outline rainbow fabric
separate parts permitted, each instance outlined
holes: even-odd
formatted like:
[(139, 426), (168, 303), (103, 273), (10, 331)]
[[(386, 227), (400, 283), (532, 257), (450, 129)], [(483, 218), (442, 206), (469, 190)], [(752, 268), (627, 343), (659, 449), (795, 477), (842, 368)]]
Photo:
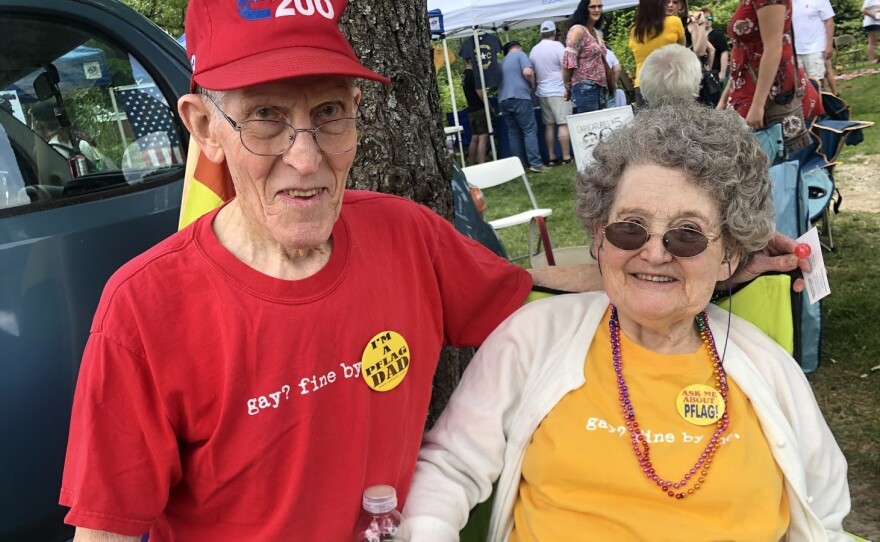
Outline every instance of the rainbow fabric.
[(195, 140), (191, 138), (186, 162), (186, 166), (179, 224), (179, 230), (184, 228), (201, 216), (234, 197), (235, 192), (231, 177), (225, 161), (219, 164), (212, 163), (201, 151)]

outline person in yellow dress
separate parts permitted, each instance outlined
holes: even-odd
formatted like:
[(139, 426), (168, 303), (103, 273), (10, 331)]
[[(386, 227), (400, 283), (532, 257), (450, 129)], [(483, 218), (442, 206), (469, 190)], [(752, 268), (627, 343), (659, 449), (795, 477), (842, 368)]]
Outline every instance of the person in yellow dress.
[(676, 43), (680, 45), (685, 45), (685, 30), (680, 18), (677, 14), (681, 7), (681, 0), (640, 0), (635, 17), (635, 23), (630, 33), (629, 46), (636, 62), (636, 76), (634, 82), (637, 104), (643, 105), (639, 88), (639, 78), (642, 66), (646, 58), (655, 50), (666, 45)]

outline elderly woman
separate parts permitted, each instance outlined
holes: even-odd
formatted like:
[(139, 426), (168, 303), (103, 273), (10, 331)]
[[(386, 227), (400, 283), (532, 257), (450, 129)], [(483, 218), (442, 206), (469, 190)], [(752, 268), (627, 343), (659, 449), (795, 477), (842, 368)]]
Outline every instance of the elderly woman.
[(737, 115), (685, 102), (648, 109), (595, 148), (595, 160), (577, 179), (577, 213), (595, 240), (593, 248), (607, 293), (574, 294), (535, 302), (515, 313), (489, 337), (467, 370), (447, 409), (425, 439), (404, 511), (412, 542), (455, 541), (473, 506), (488, 498), (497, 480), (489, 541), (559, 541), (589, 538), (596, 540), (844, 540), (841, 521), (850, 509), (845, 460), (821, 414), (801, 369), (779, 346), (749, 324), (708, 303), (718, 280), (725, 280), (773, 235), (773, 214), (765, 155)]
[(649, 104), (657, 104), (665, 100), (693, 100), (699, 95), (702, 72), (700, 61), (692, 51), (685, 47), (677, 44), (672, 44), (660, 48), (649, 55), (642, 66), (641, 79), (641, 91), (643, 99)]

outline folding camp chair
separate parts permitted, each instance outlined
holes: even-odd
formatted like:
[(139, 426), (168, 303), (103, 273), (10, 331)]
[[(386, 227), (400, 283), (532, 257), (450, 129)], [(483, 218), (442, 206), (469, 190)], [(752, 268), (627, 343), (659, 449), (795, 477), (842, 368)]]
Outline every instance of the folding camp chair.
[[(486, 189), (519, 179), (521, 180), (527, 192), (532, 208), (515, 214), (488, 221), (490, 225), (496, 230), (529, 223), (538, 218), (544, 219), (552, 214), (552, 209), (539, 207), (521, 162), (516, 156), (499, 160), (462, 168), (468, 183), (473, 185), (484, 191), (484, 198)], [(526, 258), (529, 254), (508, 258), (514, 260)], [(530, 253), (534, 250), (530, 247)]]
[(829, 250), (834, 250), (831, 217), (838, 212), (842, 202), (842, 197), (834, 182), (833, 172), (836, 161), (844, 145), (858, 145), (864, 138), (862, 130), (872, 126), (874, 122), (851, 120), (850, 109), (844, 100), (830, 93), (821, 92), (825, 114), (814, 121), (810, 130), (814, 141), (809, 154), (805, 155), (802, 161), (801, 172), (809, 192), (809, 215), (811, 223), (822, 220), (822, 230), (829, 240), (825, 246)]

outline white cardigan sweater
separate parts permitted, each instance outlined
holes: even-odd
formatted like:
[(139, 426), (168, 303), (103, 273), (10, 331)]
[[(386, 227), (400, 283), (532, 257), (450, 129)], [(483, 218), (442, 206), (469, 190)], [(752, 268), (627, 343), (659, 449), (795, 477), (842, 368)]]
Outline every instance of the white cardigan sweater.
[[(490, 542), (502, 542), (510, 538), (524, 452), (540, 422), (566, 393), (585, 384), (583, 364), (594, 335), (610, 302), (604, 292), (560, 296), (531, 303), (510, 316), (484, 343), (464, 375), (441, 418), (425, 438), (403, 514), (412, 542), (457, 541), (471, 508), (490, 497), (494, 480), (498, 481), (489, 533)], [(774, 342), (749, 323), (733, 315), (724, 363), (727, 374), (751, 401), (775, 459), (783, 473), (790, 510), (790, 525), (784, 541), (851, 540), (843, 533), (841, 523), (851, 507), (844, 458), (822, 416), (806, 378), (796, 362)], [(728, 322), (727, 312), (711, 305), (708, 310), (711, 328), (721, 350)]]

